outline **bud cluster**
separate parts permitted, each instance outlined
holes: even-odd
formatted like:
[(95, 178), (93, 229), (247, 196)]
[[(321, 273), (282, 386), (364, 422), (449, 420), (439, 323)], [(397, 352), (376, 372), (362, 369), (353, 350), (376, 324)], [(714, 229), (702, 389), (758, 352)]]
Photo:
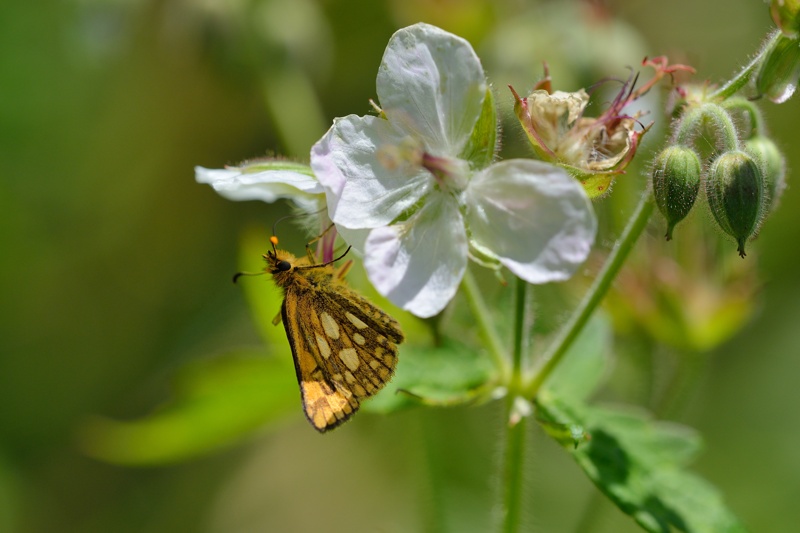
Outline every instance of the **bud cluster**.
[[(785, 171), (783, 156), (773, 141), (764, 135), (761, 115), (755, 105), (745, 99), (735, 98), (720, 105), (713, 103), (698, 103), (688, 107), (678, 121), (671, 145), (664, 149), (655, 159), (652, 171), (652, 184), (655, 203), (667, 221), (666, 239), (671, 240), (675, 225), (689, 214), (703, 189), (706, 204), (720, 229), (737, 241), (739, 256), (745, 257), (745, 243), (756, 234), (764, 218), (774, 206), (784, 187)], [(745, 115), (750, 120), (745, 122), (747, 127), (737, 127), (734, 118), (738, 115)], [(708, 138), (713, 140), (709, 147)]]

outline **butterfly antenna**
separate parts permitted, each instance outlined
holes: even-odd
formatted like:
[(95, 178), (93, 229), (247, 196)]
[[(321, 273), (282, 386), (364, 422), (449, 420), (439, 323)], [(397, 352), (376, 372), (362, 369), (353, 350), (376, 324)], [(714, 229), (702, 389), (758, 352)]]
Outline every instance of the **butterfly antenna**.
[(234, 284), (237, 283), (238, 279), (243, 276), (257, 276), (266, 273), (263, 271), (259, 272), (238, 272), (233, 276), (232, 280)]
[(343, 253), (338, 257), (330, 261), (323, 263), (313, 265), (299, 266), (294, 267), (297, 270), (302, 270), (314, 268), (319, 268), (327, 266), (332, 264), (340, 260), (345, 257), (352, 247), (353, 246), (348, 246), (344, 253)]
[(327, 263), (325, 264), (330, 264), (340, 260), (341, 259), (345, 257), (352, 247), (353, 246), (348, 246), (346, 250), (338, 257), (334, 259)]

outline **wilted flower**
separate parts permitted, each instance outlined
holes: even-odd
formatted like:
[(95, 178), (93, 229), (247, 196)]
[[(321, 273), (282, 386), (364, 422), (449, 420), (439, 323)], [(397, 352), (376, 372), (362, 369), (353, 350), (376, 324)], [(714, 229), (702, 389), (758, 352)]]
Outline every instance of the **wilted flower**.
[(561, 166), (580, 181), (589, 196), (593, 198), (605, 194), (615, 175), (622, 173), (634, 157), (641, 138), (651, 125), (641, 126), (638, 120), (640, 114), (628, 115), (623, 112), (625, 106), (642, 96), (661, 78), (678, 70), (693, 70), (682, 65), (668, 65), (666, 58), (660, 57), (642, 64), (656, 68), (655, 76), (641, 88), (634, 89), (636, 79), (625, 83), (610, 105), (599, 117), (593, 118), (583, 116), (590, 97), (584, 89), (574, 92), (552, 91), (550, 79), (546, 72), (545, 79), (536, 85), (529, 96), (521, 98), (513, 87), (509, 87), (515, 99), (515, 112), (539, 159)]

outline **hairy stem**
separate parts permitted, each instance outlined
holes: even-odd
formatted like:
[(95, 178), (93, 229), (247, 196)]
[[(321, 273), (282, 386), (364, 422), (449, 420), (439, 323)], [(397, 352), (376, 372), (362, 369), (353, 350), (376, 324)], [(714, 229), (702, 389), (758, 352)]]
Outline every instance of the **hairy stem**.
[[(506, 443), (504, 465), (503, 508), (503, 519), (501, 531), (505, 533), (516, 533), (520, 531), (522, 503), (522, 495), (525, 447), (525, 437), (528, 417), (522, 417), (514, 423), (509, 422), (506, 433)], [(509, 400), (512, 410), (514, 401)]]
[(504, 457), (503, 488), (503, 514), (501, 531), (505, 533), (515, 533), (519, 531), (521, 519), (526, 423), (527, 417), (518, 412), (517, 401), (523, 401), (519, 395), (522, 381), (522, 367), (526, 328), (525, 324), (527, 283), (518, 278), (516, 284), (514, 315), (512, 366), (507, 398), (506, 441)]
[(746, 85), (768, 51), (772, 49), (773, 44), (781, 35), (781, 31), (775, 31), (768, 39), (759, 52), (737, 75), (721, 87), (709, 95), (708, 101), (723, 101), (732, 96)]
[(462, 282), (463, 291), (480, 332), (487, 346), (489, 355), (500, 375), (502, 382), (506, 382), (510, 372), (507, 352), (500, 340), (486, 304), (475, 279), (468, 268)]

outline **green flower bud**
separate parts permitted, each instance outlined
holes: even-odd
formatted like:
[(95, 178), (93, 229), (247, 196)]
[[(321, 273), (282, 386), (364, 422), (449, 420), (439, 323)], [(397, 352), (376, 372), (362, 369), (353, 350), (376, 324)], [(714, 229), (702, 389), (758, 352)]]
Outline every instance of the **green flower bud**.
[(797, 37), (800, 29), (800, 0), (771, 0), (770, 5), (770, 13), (775, 23), (784, 35), (791, 37)]
[(777, 202), (785, 187), (785, 177), (786, 171), (785, 158), (773, 141), (765, 136), (757, 135), (744, 142), (744, 150), (751, 155), (759, 164), (763, 174), (766, 198), (764, 211), (767, 213), (776, 206)]
[(701, 173), (701, 163), (698, 155), (690, 148), (682, 146), (670, 146), (662, 151), (655, 159), (652, 176), (653, 190), (657, 206), (667, 221), (666, 239), (671, 240), (674, 226), (686, 217), (694, 205), (699, 189)]
[(739, 150), (723, 153), (712, 163), (706, 183), (706, 194), (711, 211), (716, 221), (724, 232), (736, 239), (740, 256), (745, 257), (745, 243), (755, 232), (764, 210), (765, 197), (763, 176), (759, 164), (748, 154)]
[(789, 99), (793, 94), (800, 78), (800, 40), (796, 38), (789, 38), (782, 34), (771, 41), (770, 48), (762, 63), (756, 79), (756, 87), (760, 94), (766, 96), (775, 103), (782, 103)]

